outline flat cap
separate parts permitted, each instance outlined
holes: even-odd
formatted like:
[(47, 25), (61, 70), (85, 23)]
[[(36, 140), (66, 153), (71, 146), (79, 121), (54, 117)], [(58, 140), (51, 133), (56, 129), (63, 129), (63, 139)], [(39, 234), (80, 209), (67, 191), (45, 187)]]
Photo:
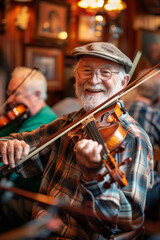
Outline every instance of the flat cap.
[(74, 57), (79, 59), (82, 55), (87, 55), (99, 57), (105, 59), (110, 60), (119, 64), (124, 65), (125, 71), (126, 69), (126, 73), (129, 73), (132, 67), (132, 63), (130, 59), (123, 53), (114, 45), (110, 43), (106, 42), (94, 42), (83, 46), (77, 47), (73, 49), (72, 54)]

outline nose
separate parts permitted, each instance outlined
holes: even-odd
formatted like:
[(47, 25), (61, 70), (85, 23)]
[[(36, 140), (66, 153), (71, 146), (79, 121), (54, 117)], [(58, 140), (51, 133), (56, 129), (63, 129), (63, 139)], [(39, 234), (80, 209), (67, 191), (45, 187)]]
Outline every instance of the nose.
[(93, 72), (93, 76), (88, 80), (88, 84), (89, 83), (92, 85), (96, 85), (102, 82), (98, 77), (96, 71), (94, 74)]

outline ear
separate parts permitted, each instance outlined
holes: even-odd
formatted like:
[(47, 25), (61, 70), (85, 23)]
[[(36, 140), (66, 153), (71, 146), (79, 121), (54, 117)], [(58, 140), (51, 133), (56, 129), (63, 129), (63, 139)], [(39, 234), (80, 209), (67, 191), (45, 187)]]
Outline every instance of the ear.
[(122, 89), (126, 87), (129, 82), (130, 78), (130, 75), (128, 74), (126, 74), (122, 82), (122, 86), (121, 84), (122, 88)]
[(35, 95), (39, 98), (41, 95), (41, 91), (37, 90), (36, 92), (35, 90)]

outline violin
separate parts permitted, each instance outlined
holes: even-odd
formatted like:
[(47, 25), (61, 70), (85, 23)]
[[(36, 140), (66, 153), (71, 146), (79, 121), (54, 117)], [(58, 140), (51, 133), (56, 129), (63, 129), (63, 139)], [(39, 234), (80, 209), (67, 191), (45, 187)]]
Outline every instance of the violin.
[[(118, 120), (122, 113), (122, 111), (116, 110), (114, 106), (114, 112), (112, 108), (112, 112), (107, 119), (108, 124), (111, 124), (109, 138), (107, 134), (107, 139), (103, 140), (101, 135), (99, 131), (95, 130), (97, 127), (95, 121), (91, 121), (90, 119), (95, 118), (96, 114), (100, 113), (100, 115), (96, 117), (102, 119), (107, 116), (102, 114), (101, 114), (105, 108), (110, 108), (117, 100), (117, 99), (121, 97), (136, 87), (160, 72), (160, 70), (146, 78), (140, 81), (140, 79), (145, 76), (160, 65), (160, 63), (135, 80), (108, 99), (102, 103), (73, 122), (69, 124), (55, 133), (45, 140), (37, 145), (28, 155), (18, 162), (17, 166), (22, 164), (29, 159), (34, 156), (49, 145), (73, 129), (81, 125), (84, 125), (90, 138), (93, 132), (93, 141), (94, 139), (94, 132), (99, 135), (96, 139), (100, 138), (99, 143), (102, 143), (104, 153), (102, 152), (103, 161), (111, 177), (110, 183), (118, 181), (119, 185), (123, 186), (127, 185), (127, 181), (123, 172), (119, 168), (121, 165), (126, 164), (131, 160), (129, 159), (125, 160), (118, 165), (114, 159), (112, 155), (112, 149), (108, 146), (112, 146), (114, 152), (121, 143), (125, 137), (126, 132), (123, 132), (123, 128), (121, 128), (121, 124)], [(0, 169), (4, 175), (13, 170), (10, 166), (2, 166)], [(117, 140), (115, 145), (114, 140), (117, 132), (120, 133), (120, 130), (122, 130), (122, 134), (121, 138)], [(94, 124), (92, 129), (92, 127), (87, 130), (87, 128), (90, 124), (90, 122)], [(110, 141), (105, 146), (104, 142), (105, 140)], [(107, 128), (106, 135), (108, 130), (110, 128)], [(103, 134), (104, 129), (101, 133)], [(91, 133), (90, 135), (89, 130)]]
[(2, 137), (14, 132), (18, 131), (19, 126), (23, 123), (23, 121), (27, 119), (30, 115), (30, 111), (29, 110), (25, 105), (21, 104), (20, 104), (16, 106), (15, 106), (11, 109), (6, 112), (6, 114), (0, 116), (0, 137)]
[(94, 115), (94, 117), (89, 118), (76, 128), (75, 128), (68, 133), (69, 137), (72, 138), (75, 143), (74, 138), (77, 138), (78, 141), (83, 138), (88, 138), (87, 133), (88, 133), (90, 137), (95, 131), (95, 124), (93, 127), (92, 125), (91, 133), (89, 133), (89, 129), (86, 128), (86, 131), (80, 132), (79, 130), (93, 124), (90, 124), (91, 121), (95, 121), (97, 127), (99, 132), (101, 136), (104, 141), (104, 144), (109, 150), (113, 155), (115, 152), (115, 150), (120, 144), (123, 141), (127, 134), (126, 130), (123, 129), (120, 123), (120, 117), (123, 113), (118, 101), (111, 106), (110, 107), (99, 112)]
[(24, 114), (28, 114), (23, 117), (28, 117), (28, 115), (29, 111), (27, 107), (22, 104), (16, 106), (15, 106), (14, 105), (13, 109), (9, 110), (5, 115), (1, 115), (0, 118), (0, 128), (7, 125), (8, 124), (12, 121), (19, 117), (23, 116)]
[(73, 139), (74, 143), (84, 138), (89, 138), (96, 141), (103, 146), (101, 153), (101, 157), (104, 164), (108, 171), (103, 175), (97, 175), (97, 179), (99, 182), (104, 180), (104, 176), (108, 174), (111, 176), (110, 180), (103, 185), (104, 188), (107, 188), (115, 181), (122, 187), (128, 184), (124, 174), (119, 168), (119, 166), (130, 162), (131, 158), (127, 159), (119, 165), (116, 164), (116, 160), (112, 157), (115, 153), (122, 152), (125, 148), (122, 143), (126, 136), (127, 132), (121, 125), (120, 121), (120, 117), (123, 113), (123, 112), (118, 102), (115, 102), (112, 106), (97, 113), (92, 117), (83, 122), (82, 124), (68, 133), (69, 137)]

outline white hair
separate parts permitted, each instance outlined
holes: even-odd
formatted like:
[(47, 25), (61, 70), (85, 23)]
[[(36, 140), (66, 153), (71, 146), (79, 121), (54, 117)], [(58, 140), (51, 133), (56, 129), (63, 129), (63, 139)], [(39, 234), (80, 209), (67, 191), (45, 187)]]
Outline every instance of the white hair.
[(124, 79), (126, 75), (128, 75), (125, 70), (123, 66), (121, 64), (120, 66), (119, 73), (119, 77), (121, 81), (121, 83)]
[[(23, 86), (27, 88), (29, 92), (30, 91), (40, 91), (41, 93), (40, 97), (43, 101), (44, 100), (47, 98), (47, 81), (44, 75), (39, 71), (35, 69), (27, 68), (28, 67), (17, 66), (13, 71), (11, 75), (13, 77), (23, 77), (23, 78), (27, 77), (28, 78), (24, 81)], [(30, 75), (29, 76), (29, 77), (26, 76)]]

